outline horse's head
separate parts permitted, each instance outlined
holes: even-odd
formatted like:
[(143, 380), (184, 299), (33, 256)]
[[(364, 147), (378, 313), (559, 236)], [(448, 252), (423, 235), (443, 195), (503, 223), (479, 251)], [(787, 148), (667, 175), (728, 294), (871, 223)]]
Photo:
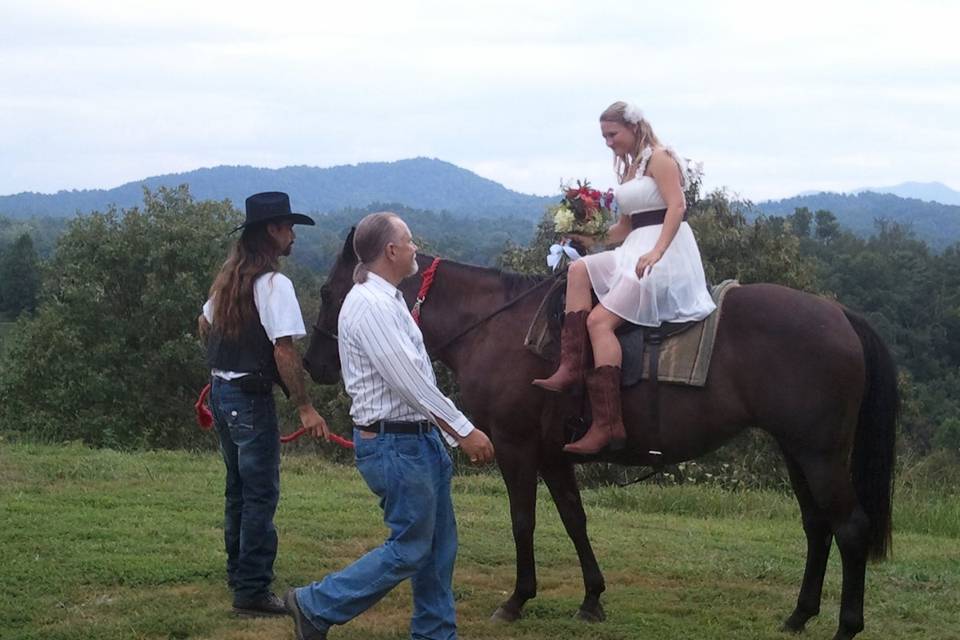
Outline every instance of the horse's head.
[(354, 229), (350, 230), (342, 250), (321, 289), (321, 304), (319, 314), (304, 361), (304, 366), (314, 381), (320, 384), (335, 384), (338, 380), (341, 366), (337, 341), (337, 324), (339, 312), (346, 296), (353, 284), (352, 276), (357, 260), (353, 247)]

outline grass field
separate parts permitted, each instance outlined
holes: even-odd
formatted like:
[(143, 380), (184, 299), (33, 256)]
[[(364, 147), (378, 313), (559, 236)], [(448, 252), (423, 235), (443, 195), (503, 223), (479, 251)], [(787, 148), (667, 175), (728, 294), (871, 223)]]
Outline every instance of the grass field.
[[(289, 619), (251, 621), (232, 619), (224, 578), (222, 544), (222, 464), (215, 454), (171, 452), (127, 453), (81, 448), (0, 443), (0, 639), (215, 639), (292, 638)], [(607, 581), (606, 622), (592, 625), (572, 619), (583, 593), (578, 563), (545, 489), (541, 489), (537, 536), (539, 595), (527, 605), (525, 618), (512, 625), (489, 623), (489, 615), (511, 590), (514, 577), (514, 555), (506, 498), (499, 476), (463, 475), (454, 480), (461, 544), (455, 580), (461, 638), (490, 639), (785, 639), (777, 627), (793, 607), (802, 572), (805, 545), (792, 497), (766, 492), (731, 493), (709, 488), (636, 485), (625, 489), (607, 488), (585, 491), (592, 539)], [(959, 496), (901, 491), (896, 500), (893, 560), (868, 568), (864, 640), (883, 639), (960, 639), (960, 500)], [(283, 459), (283, 492), (277, 519), (281, 542), (275, 589), (281, 594), (289, 585), (301, 585), (347, 563), (382, 540), (384, 530), (375, 501), (353, 468), (298, 455)], [(331, 633), (331, 639), (404, 639), (410, 606), (409, 588), (404, 584), (368, 613)], [(835, 630), (839, 595), (839, 564), (835, 548), (829, 567), (821, 616), (810, 623), (804, 638), (830, 638)]]

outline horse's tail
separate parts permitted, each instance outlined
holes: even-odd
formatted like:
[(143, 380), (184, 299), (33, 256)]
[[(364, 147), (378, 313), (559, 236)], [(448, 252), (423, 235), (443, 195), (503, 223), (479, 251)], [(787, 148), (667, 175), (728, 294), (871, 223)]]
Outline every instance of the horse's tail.
[(866, 374), (864, 394), (861, 403), (852, 456), (852, 477), (858, 499), (869, 519), (868, 559), (883, 560), (891, 548), (891, 507), (895, 461), (895, 441), (900, 408), (896, 366), (887, 347), (865, 318), (845, 308), (845, 315), (860, 339), (863, 348)]

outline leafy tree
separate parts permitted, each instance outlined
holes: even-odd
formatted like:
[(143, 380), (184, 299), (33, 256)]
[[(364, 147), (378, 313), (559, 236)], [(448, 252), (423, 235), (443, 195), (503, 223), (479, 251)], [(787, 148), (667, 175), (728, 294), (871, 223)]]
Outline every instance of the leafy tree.
[(28, 234), (32, 239), (36, 252), (40, 258), (47, 258), (53, 252), (57, 239), (67, 227), (69, 220), (64, 218), (38, 217), (19, 219), (13, 219), (0, 215), (0, 246), (6, 246), (12, 244), (23, 234)]
[(0, 310), (15, 318), (24, 312), (33, 312), (36, 306), (40, 278), (38, 258), (31, 237), (24, 232), (0, 257)]
[(960, 418), (952, 415), (943, 422), (935, 437), (934, 444), (939, 448), (953, 451), (955, 453), (960, 453)]
[(760, 215), (751, 224), (747, 218), (743, 203), (733, 202), (723, 191), (715, 191), (690, 208), (690, 223), (697, 237), (708, 281), (715, 284), (730, 277), (743, 283), (769, 282), (811, 291), (815, 286), (813, 261), (801, 254), (799, 240), (781, 220)]
[(813, 219), (813, 215), (807, 207), (798, 207), (792, 215), (788, 216), (788, 220), (794, 233), (801, 238), (806, 238), (810, 237), (811, 231), (811, 226)]
[(227, 202), (194, 202), (185, 187), (144, 193), (144, 206), (120, 212), (113, 210), (75, 219), (60, 240), (44, 282), (41, 304), (34, 319), (21, 321), (5, 341), (5, 351), (0, 372), (0, 427), (29, 432), (40, 439), (59, 440), (80, 439), (99, 446), (177, 446), (197, 441), (198, 433), (191, 414), (193, 398), (206, 379), (202, 353), (195, 337), (196, 319), (213, 275), (225, 256), (229, 232), (240, 216)]
[(828, 242), (834, 239), (840, 235), (840, 226), (834, 214), (829, 211), (823, 210), (819, 210), (815, 213), (816, 227), (816, 236), (820, 241)]
[(545, 261), (551, 245), (557, 242), (557, 235), (554, 230), (554, 223), (550, 214), (546, 212), (538, 224), (533, 239), (526, 245), (520, 245), (510, 242), (497, 261), (499, 267), (506, 270), (520, 273), (533, 274), (548, 274), (550, 270)]

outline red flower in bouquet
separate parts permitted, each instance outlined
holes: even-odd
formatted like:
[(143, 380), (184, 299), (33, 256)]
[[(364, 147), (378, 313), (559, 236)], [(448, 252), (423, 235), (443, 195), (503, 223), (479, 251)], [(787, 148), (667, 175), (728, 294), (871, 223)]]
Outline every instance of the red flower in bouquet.
[(601, 235), (606, 229), (607, 225), (611, 218), (611, 206), (614, 198), (613, 191), (602, 192), (592, 188), (587, 180), (578, 180), (575, 186), (560, 185), (563, 198), (559, 204), (551, 208), (556, 233), (577, 233), (585, 235)]
[(574, 214), (577, 223), (589, 222), (602, 209), (609, 209), (613, 199), (613, 193), (611, 189), (604, 193), (592, 188), (587, 180), (581, 181), (577, 180), (577, 186), (565, 189), (564, 198), (564, 203)]

